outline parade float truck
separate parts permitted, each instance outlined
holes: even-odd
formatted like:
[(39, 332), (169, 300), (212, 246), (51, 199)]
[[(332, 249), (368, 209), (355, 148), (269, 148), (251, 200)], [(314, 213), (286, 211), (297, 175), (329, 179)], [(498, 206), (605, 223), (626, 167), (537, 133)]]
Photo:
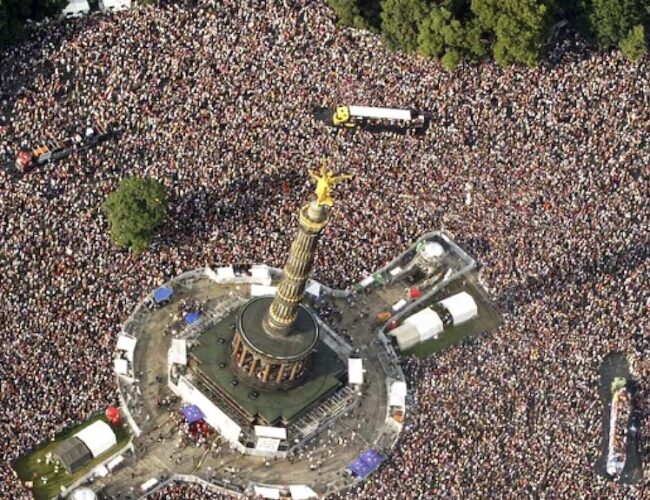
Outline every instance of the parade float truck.
[(377, 107), (373, 107), (349, 105), (350, 106), (343, 105), (333, 108), (323, 108), (316, 110), (316, 116), (330, 126), (341, 128), (353, 128), (366, 125), (377, 124), (375, 125), (386, 124), (396, 125), (404, 128), (409, 128), (420, 129), (425, 127), (426, 121), (426, 114), (408, 109), (404, 109)]
[(104, 127), (96, 125), (93, 127), (87, 127), (84, 132), (62, 140), (52, 139), (44, 142), (40, 145), (32, 148), (26, 147), (21, 148), (16, 157), (15, 162), (16, 169), (20, 172), (24, 172), (33, 167), (43, 165), (51, 161), (57, 160), (69, 155), (75, 150), (82, 150), (93, 146), (111, 137), (115, 136), (120, 132), (119, 128), (114, 126)]
[(627, 382), (625, 378), (619, 377), (614, 379), (611, 386), (612, 394), (612, 398), (610, 414), (610, 422), (607, 464), (607, 473), (613, 476), (620, 476), (625, 466), (628, 435), (630, 419), (632, 414), (632, 398), (627, 386)]

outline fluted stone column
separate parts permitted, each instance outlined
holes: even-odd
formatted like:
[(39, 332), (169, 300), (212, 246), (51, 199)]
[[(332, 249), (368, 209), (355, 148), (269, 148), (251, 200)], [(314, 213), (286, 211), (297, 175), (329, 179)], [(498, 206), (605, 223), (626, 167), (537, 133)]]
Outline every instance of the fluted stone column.
[(290, 335), (294, 323), (297, 317), (299, 305), (303, 297), (305, 286), (311, 270), (319, 237), (328, 220), (328, 208), (313, 201), (301, 209), (298, 232), (290, 248), (289, 256), (283, 269), (283, 277), (277, 289), (275, 297), (264, 319), (263, 327), (267, 334), (276, 337)]

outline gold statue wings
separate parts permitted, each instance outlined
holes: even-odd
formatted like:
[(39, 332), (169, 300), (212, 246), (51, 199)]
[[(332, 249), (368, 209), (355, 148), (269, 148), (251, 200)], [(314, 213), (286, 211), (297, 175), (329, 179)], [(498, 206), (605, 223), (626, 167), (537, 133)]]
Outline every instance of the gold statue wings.
[(326, 162), (324, 159), (320, 171), (320, 175), (310, 171), (310, 177), (316, 181), (316, 188), (315, 192), (317, 197), (317, 204), (320, 205), (333, 206), (334, 202), (333, 198), (331, 196), (331, 186), (343, 180), (350, 179), (354, 176), (347, 174), (343, 174), (335, 176), (333, 171), (326, 168)]

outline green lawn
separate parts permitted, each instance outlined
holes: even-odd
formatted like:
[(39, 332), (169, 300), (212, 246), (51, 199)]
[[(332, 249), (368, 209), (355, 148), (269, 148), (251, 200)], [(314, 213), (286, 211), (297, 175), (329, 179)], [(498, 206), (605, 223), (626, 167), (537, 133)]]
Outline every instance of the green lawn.
[[(124, 424), (117, 427), (112, 427), (116, 434), (117, 440), (116, 445), (70, 476), (63, 466), (59, 466), (59, 472), (54, 474), (54, 464), (45, 465), (45, 455), (53, 450), (59, 443), (97, 420), (107, 421), (104, 415), (98, 415), (77, 426), (71, 428), (57, 435), (55, 441), (50, 441), (24, 456), (16, 460), (13, 464), (13, 468), (22, 481), (34, 481), (32, 491), (34, 496), (37, 500), (55, 498), (60, 492), (61, 486), (67, 487), (128, 443), (131, 437)], [(40, 479), (43, 475), (48, 478), (47, 484), (43, 484)]]
[(417, 345), (401, 354), (405, 356), (413, 355), (419, 357), (427, 357), (443, 350), (476, 334), (496, 329), (501, 324), (501, 318), (479, 285), (474, 282), (473, 277), (467, 276), (464, 285), (462, 278), (450, 284), (436, 295), (435, 302), (462, 291), (466, 291), (472, 295), (477, 303), (478, 309), (478, 317), (471, 321), (455, 326), (445, 328), (438, 339), (432, 339)]

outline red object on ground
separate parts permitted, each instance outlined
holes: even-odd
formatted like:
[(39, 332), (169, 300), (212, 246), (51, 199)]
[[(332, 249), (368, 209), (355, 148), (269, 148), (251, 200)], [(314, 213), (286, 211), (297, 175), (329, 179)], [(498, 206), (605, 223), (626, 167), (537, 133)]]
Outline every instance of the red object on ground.
[(21, 151), (18, 155), (17, 160), (23, 168), (29, 166), (32, 160), (32, 155), (30, 152), (26, 151)]
[(105, 415), (107, 419), (111, 424), (115, 425), (119, 424), (121, 418), (119, 409), (114, 406), (110, 405), (112, 406), (108, 406), (106, 410)]
[(409, 290), (409, 297), (412, 299), (418, 299), (421, 295), (421, 290), (417, 287), (411, 287)]
[(391, 320), (387, 325), (386, 327), (387, 331), (390, 331), (397, 327), (397, 323), (395, 320)]

